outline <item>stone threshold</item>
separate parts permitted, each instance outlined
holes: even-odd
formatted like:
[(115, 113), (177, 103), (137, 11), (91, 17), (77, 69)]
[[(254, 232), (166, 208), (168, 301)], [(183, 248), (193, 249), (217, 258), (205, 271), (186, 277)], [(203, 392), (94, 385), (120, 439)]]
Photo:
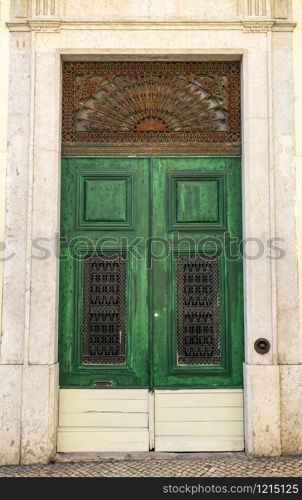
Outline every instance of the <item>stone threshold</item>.
[(151, 451), (147, 452), (103, 452), (95, 453), (97, 452), (77, 453), (57, 453), (55, 457), (50, 463), (72, 463), (95, 462), (106, 460), (127, 461), (139, 460), (143, 461), (150, 460), (211, 460), (217, 461), (218, 460), (226, 460), (230, 459), (242, 461), (247, 461), (251, 459), (243, 452), (174, 452), (162, 452)]

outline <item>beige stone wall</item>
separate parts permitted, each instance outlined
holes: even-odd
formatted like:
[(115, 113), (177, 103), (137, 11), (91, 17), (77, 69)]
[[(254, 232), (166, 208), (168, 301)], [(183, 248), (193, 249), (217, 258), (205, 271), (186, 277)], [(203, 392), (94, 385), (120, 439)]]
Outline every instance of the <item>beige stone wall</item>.
[[(246, 450), (256, 456), (302, 453), (302, 395), (300, 390), (302, 378), (298, 296), (295, 209), (300, 214), (298, 226), (299, 250), (302, 257), (302, 175), (298, 177), (298, 208), (296, 202), (293, 130), (292, 45), (291, 0), (196, 0), (132, 0), (10, 0), (0, 0), (2, 11), (1, 52), (4, 62), (0, 72), (1, 88), (1, 136), (0, 204), (0, 242), (3, 236), (5, 156), (7, 95), (8, 37), (4, 24), (11, 3), (10, 91), (9, 136), (6, 193), (6, 226), (7, 242), (18, 257), (4, 262), (3, 277), (2, 335), (0, 345), (0, 400), (0, 417), (7, 425), (0, 427), (0, 464), (47, 462), (56, 451), (58, 387), (57, 330), (58, 262), (54, 255), (46, 261), (30, 259), (32, 238), (47, 236), (52, 249), (59, 218), (60, 124), (58, 118), (61, 105), (60, 55), (71, 58), (87, 54), (102, 57), (135, 54), (154, 57), (187, 57), (229, 54), (243, 57), (244, 235), (267, 241), (275, 235), (284, 238), (286, 257), (276, 262), (265, 257), (252, 261), (245, 259), (246, 362), (245, 367), (245, 389)], [(299, 46), (301, 38), (302, 0), (294, 0), (294, 19), (300, 21), (295, 36), (297, 123), (302, 102)], [(266, 337), (273, 347), (264, 357), (254, 351), (254, 341), (259, 337)], [(302, 146), (298, 136), (297, 163), (302, 159)]]
[[(300, 306), (300, 316), (302, 320), (302, 62), (302, 0), (293, 0), (293, 14), (294, 20), (298, 23), (294, 33), (294, 71), (295, 93), (295, 114), (296, 136), (296, 162), (297, 184), (297, 221), (298, 243), (299, 269)], [(302, 328), (301, 330), (301, 338), (302, 336)]]
[[(7, 112), (8, 90), (8, 76), (9, 54), (9, 32), (5, 24), (9, 18), (9, 14), (10, 0), (2, 0), (0, 3), (0, 80), (0, 116), (1, 120), (0, 125), (0, 259), (3, 254), (1, 245), (4, 238), (4, 225), (5, 203), (5, 173), (6, 163), (7, 141)], [(2, 274), (3, 266), (0, 260), (0, 328), (1, 326), (2, 292)]]

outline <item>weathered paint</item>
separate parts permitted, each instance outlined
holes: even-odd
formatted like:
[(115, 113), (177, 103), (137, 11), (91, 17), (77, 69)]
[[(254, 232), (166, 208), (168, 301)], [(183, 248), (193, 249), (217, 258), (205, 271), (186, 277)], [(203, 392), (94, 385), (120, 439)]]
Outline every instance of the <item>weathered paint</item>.
[[(112, 387), (148, 387), (149, 382), (148, 365), (148, 284), (147, 269), (144, 252), (144, 247), (140, 248), (136, 245), (136, 239), (141, 236), (144, 242), (149, 234), (149, 203), (148, 160), (88, 158), (90, 159), (63, 159), (62, 164), (62, 172), (61, 249), (60, 285), (60, 345), (59, 349), (60, 365), (60, 385), (66, 387), (93, 387), (96, 382), (112, 382)], [(128, 255), (126, 289), (127, 310), (126, 314), (127, 342), (126, 349), (127, 361), (126, 365), (86, 366), (81, 365), (81, 340), (83, 297), (83, 257), (94, 250), (100, 251), (102, 246), (102, 251), (112, 254), (118, 253)], [(106, 192), (107, 199), (104, 211), (96, 209), (92, 217), (92, 206), (94, 200), (96, 207), (100, 207), (100, 184), (105, 181), (102, 191), (103, 198)], [(133, 245), (140, 254), (142, 259), (137, 259), (131, 249)], [(122, 197), (117, 196), (111, 204), (111, 197), (114, 192), (122, 192)], [(81, 256), (80, 260), (74, 256), (75, 248)], [(87, 199), (87, 182), (90, 182), (89, 195)]]
[(87, 389), (60, 389), (58, 452), (145, 451), (152, 449), (163, 451), (236, 451), (244, 449), (243, 426), (243, 389), (229, 389), (224, 389), (155, 391), (151, 393), (144, 389), (99, 390)]
[[(62, 189), (61, 234), (63, 238), (61, 248), (60, 293), (60, 345), (61, 387), (94, 387), (95, 382), (110, 381), (113, 388), (126, 387), (175, 388), (242, 387), (243, 335), (242, 281), (242, 263), (240, 257), (235, 260), (228, 258), (230, 243), (225, 237), (226, 231), (233, 237), (241, 238), (241, 164), (238, 158), (156, 158), (150, 159), (110, 158), (70, 158), (62, 160)], [(127, 365), (81, 366), (81, 341), (83, 270), (82, 260), (67, 256), (75, 250), (75, 237), (84, 239), (76, 248), (82, 257), (94, 247), (100, 250), (101, 242), (108, 253), (118, 252), (128, 254), (127, 281)], [(189, 254), (202, 238), (210, 238), (206, 251), (214, 254), (217, 250), (215, 242), (220, 241), (225, 250), (220, 260), (221, 336), (222, 365), (176, 365), (176, 289), (175, 256)], [(175, 232), (191, 243), (175, 243)], [(155, 258), (165, 250), (165, 258)], [(138, 245), (137, 238), (143, 238)], [(232, 255), (236, 251), (233, 244)]]
[[(244, 339), (242, 293), (242, 262), (240, 257), (235, 260), (228, 258), (231, 243), (224, 237), (226, 230), (232, 238), (237, 237), (239, 243), (242, 233), (241, 210), (241, 164), (238, 158), (227, 159), (217, 158), (163, 158), (151, 160), (152, 168), (152, 234), (159, 238), (158, 245), (154, 244), (154, 252), (159, 254), (162, 245), (160, 239), (165, 238), (170, 244), (172, 250), (166, 259), (152, 260), (152, 280), (151, 285), (153, 301), (152, 310), (159, 314), (159, 318), (153, 318), (153, 386), (159, 388), (200, 387), (242, 387), (243, 343)], [(220, 259), (221, 341), (222, 362), (220, 366), (206, 365), (177, 365), (176, 360), (176, 267), (175, 258), (179, 255), (187, 255), (196, 248), (198, 253), (202, 250), (202, 238), (208, 238), (208, 244), (204, 247), (207, 253), (216, 253), (218, 242), (224, 250)], [(191, 182), (192, 186), (194, 178), (196, 186), (217, 183), (219, 196), (206, 196), (205, 213), (217, 214), (217, 220), (201, 221), (204, 203), (202, 196), (199, 200), (195, 198), (195, 203), (198, 208), (192, 215), (194, 208), (185, 202), (190, 196), (190, 188), (178, 190), (178, 183)], [(186, 207), (188, 217), (186, 222), (178, 223), (175, 214), (177, 206)], [(239, 250), (238, 244), (232, 246), (232, 254)], [(175, 237), (175, 233), (179, 233), (179, 244)], [(212, 200), (212, 211), (207, 205)], [(191, 195), (196, 196), (195, 185)], [(199, 196), (205, 191), (199, 190)]]

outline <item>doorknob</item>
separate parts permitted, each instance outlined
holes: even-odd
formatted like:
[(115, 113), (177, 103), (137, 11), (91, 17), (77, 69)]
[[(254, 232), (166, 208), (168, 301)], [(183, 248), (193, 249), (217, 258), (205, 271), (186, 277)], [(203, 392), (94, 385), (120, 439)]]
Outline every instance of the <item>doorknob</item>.
[(158, 313), (154, 313), (154, 318), (158, 318), (159, 316), (159, 314)]

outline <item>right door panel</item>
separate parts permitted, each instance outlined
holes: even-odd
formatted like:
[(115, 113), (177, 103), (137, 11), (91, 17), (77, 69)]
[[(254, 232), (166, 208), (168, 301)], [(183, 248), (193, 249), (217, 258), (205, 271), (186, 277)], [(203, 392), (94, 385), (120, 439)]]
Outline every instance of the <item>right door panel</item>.
[(163, 158), (152, 160), (152, 233), (153, 237), (151, 254), (153, 306), (153, 388), (158, 389), (187, 389), (242, 388), (243, 339), (242, 260), (239, 251), (242, 233), (241, 198), (241, 164), (239, 158)]

